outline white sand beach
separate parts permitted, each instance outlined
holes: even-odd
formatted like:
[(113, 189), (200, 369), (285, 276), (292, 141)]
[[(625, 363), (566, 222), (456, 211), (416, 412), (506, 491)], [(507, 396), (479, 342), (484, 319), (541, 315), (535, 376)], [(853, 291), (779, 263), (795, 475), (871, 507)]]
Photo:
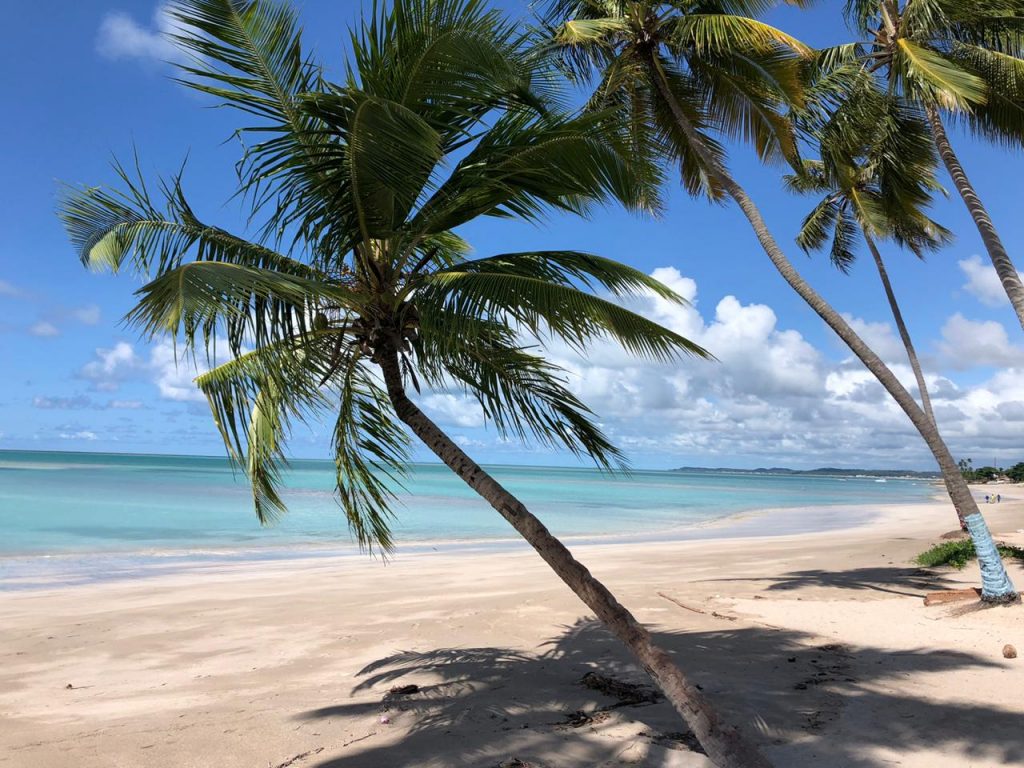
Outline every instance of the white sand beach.
[[(622, 649), (531, 551), (401, 555), (387, 566), (362, 558), (313, 559), (236, 565), (131, 581), (0, 594), (0, 766), (7, 768), (265, 768), (381, 768), (385, 766), (568, 766), (707, 766), (666, 703), (627, 705), (579, 683), (589, 670), (632, 684), (647, 682)], [(1004, 659), (1004, 644), (1024, 652), (1024, 607), (978, 609), (968, 604), (925, 607), (921, 597), (930, 590), (977, 585), (977, 569), (921, 571), (909, 561), (956, 525), (947, 503), (881, 509), (878, 520), (855, 529), (778, 537), (580, 547), (576, 553), (643, 620), (730, 719), (750, 732), (776, 766), (845, 768), (1024, 765), (1024, 658)], [(1024, 545), (1024, 500), (983, 507), (999, 539)], [(1024, 567), (1010, 566), (1018, 587), (1024, 587)], [(388, 691), (409, 684), (419, 689), (403, 696)]]

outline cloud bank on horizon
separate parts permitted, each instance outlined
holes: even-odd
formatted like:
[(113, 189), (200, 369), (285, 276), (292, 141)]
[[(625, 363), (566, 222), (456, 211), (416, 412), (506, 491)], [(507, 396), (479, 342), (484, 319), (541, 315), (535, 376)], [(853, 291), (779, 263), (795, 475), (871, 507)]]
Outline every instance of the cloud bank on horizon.
[[(583, 356), (553, 345), (547, 353), (566, 370), (571, 387), (595, 412), (606, 430), (639, 466), (734, 465), (932, 467), (932, 458), (904, 415), (872, 377), (838, 340), (820, 334), (810, 313), (796, 321), (782, 322), (784, 298), (753, 300), (740, 288), (699, 292), (698, 279), (676, 264), (676, 259), (657, 254), (644, 267), (692, 302), (685, 308), (648, 296), (630, 306), (711, 350), (718, 362), (688, 360), (669, 365), (638, 361), (611, 344), (596, 344)], [(47, 300), (23, 275), (0, 272), (0, 334), (29, 340), (39, 355), (19, 362), (21, 394), (1, 411), (0, 448), (78, 449), (221, 454), (219, 438), (203, 398), (192, 382), (198, 371), (190, 360), (177, 360), (171, 339), (145, 344), (116, 331), (110, 302)], [(1004, 464), (1024, 460), (1020, 436), (1024, 420), (1024, 347), (1016, 330), (991, 317), (1008, 302), (993, 268), (978, 255), (958, 260), (957, 288), (948, 292), (941, 322), (911, 325), (942, 432), (956, 455), (987, 463), (995, 455)], [(179, 56), (167, 37), (175, 28), (166, 3), (159, 3), (149, 16), (111, 10), (86, 40), (103, 62), (129, 62), (142, 74), (152, 76), (154, 67)], [(485, 461), (569, 464), (571, 457), (499, 439), (472, 398), (458, 389), (424, 392), (420, 402), (436, 420)], [(890, 365), (914, 395), (917, 387), (891, 321), (845, 314), (848, 321)], [(293, 446), (296, 456), (327, 457), (330, 430), (314, 425), (310, 431), (297, 430)]]
[[(710, 310), (703, 310), (696, 281), (672, 266), (651, 273), (690, 302), (684, 307), (653, 296), (633, 299), (628, 306), (711, 350), (718, 361), (684, 360), (677, 363), (641, 362), (611, 343), (596, 343), (583, 356), (563, 346), (548, 345), (546, 354), (566, 371), (571, 389), (593, 409), (606, 431), (641, 465), (670, 464), (811, 466), (854, 463), (875, 466), (929, 467), (930, 456), (906, 417), (858, 360), (842, 355), (839, 341), (830, 349), (815, 348), (798, 330), (780, 327), (775, 310), (764, 304), (745, 304), (734, 295), (722, 296)], [(203, 397), (192, 380), (204, 367), (176, 357), (173, 340), (163, 339), (151, 344), (122, 340), (97, 349), (73, 373), (80, 391), (70, 397), (38, 392), (31, 405), (38, 412), (74, 412), (77, 422), (57, 418), (34, 434), (8, 435), (0, 443), (144, 450), (154, 408), (165, 414), (163, 443), (180, 453), (190, 443), (201, 452), (217, 452), (217, 436)], [(919, 350), (941, 430), (957, 454), (985, 457), (1018, 449), (1024, 411), (1024, 347), (1011, 342), (1004, 326), (994, 321), (973, 322), (957, 310), (941, 330), (941, 337)], [(483, 413), (470, 394), (456, 388), (425, 392), (419, 399), (426, 411), (465, 445), (486, 453), (484, 458), (557, 463), (567, 457), (500, 439), (487, 425)], [(917, 396), (915, 380), (891, 324), (847, 318), (884, 358), (908, 389)], [(314, 425), (310, 431), (297, 430), (293, 444), (298, 455), (327, 456), (316, 450), (328, 429)], [(117, 433), (105, 432), (80, 416), (102, 412), (121, 412)], [(963, 371), (971, 374), (971, 384), (956, 380)]]

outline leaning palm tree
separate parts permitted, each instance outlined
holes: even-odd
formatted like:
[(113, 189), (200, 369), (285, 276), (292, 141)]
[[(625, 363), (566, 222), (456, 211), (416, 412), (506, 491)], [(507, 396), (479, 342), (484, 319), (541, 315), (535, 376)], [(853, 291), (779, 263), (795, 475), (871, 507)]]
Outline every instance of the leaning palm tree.
[(975, 223), (988, 254), (1020, 322), (1024, 328), (1024, 285), (989, 215), (952, 146), (943, 117), (962, 124), (981, 137), (1003, 144), (1020, 145), (1024, 140), (1024, 3), (1019, 0), (904, 0), (848, 0), (847, 17), (866, 40), (835, 49), (836, 58), (855, 59), (889, 91), (924, 110), (939, 155)]
[(782, 117), (779, 110), (802, 99), (801, 74), (816, 56), (793, 37), (746, 15), (773, 5), (759, 0), (718, 0), (696, 3), (685, 0), (550, 0), (543, 21), (551, 36), (549, 47), (576, 80), (596, 83), (590, 108), (615, 113), (629, 135), (631, 149), (640, 159), (665, 162), (679, 169), (684, 186), (693, 194), (732, 199), (746, 217), (766, 255), (786, 282), (849, 347), (905, 412), (936, 458), (955, 509), (966, 511), (965, 520), (976, 546), (982, 568), (982, 598), (989, 603), (1019, 600), (996, 549), (987, 526), (951, 454), (932, 421), (890, 369), (828, 302), (809, 285), (792, 265), (769, 230), (756, 204), (727, 169), (722, 146), (708, 134), (714, 131), (753, 142), (760, 157), (767, 160), (783, 158), (797, 164), (796, 139), (790, 122)]
[(846, 101), (817, 132), (816, 140), (821, 160), (803, 160), (797, 173), (785, 176), (784, 183), (792, 191), (803, 194), (819, 193), (822, 197), (804, 220), (795, 242), (807, 252), (828, 248), (831, 263), (846, 274), (856, 259), (856, 240), (859, 233), (871, 254), (919, 390), (922, 408), (931, 421), (936, 421), (924, 375), (876, 241), (889, 238), (921, 257), (951, 242), (952, 234), (925, 213), (935, 191), (942, 189), (934, 177), (935, 155), (926, 127), (915, 113), (899, 102), (871, 91), (855, 101)]
[(590, 204), (612, 197), (637, 207), (647, 191), (604, 115), (566, 115), (553, 98), (551, 77), (517, 28), (475, 0), (397, 0), (389, 10), (374, 10), (352, 37), (352, 61), (344, 83), (330, 83), (303, 53), (293, 12), (266, 0), (178, 0), (171, 9), (181, 29), (175, 41), (193, 60), (182, 68), (181, 82), (259, 119), (241, 133), (252, 139), (239, 166), (240, 195), (250, 202), (257, 235), (249, 240), (199, 220), (177, 177), (162, 184), (156, 197), (137, 175), (120, 168), (120, 189), (82, 188), (68, 191), (61, 210), (72, 240), (86, 265), (141, 271), (148, 279), (127, 319), (147, 336), (170, 333), (181, 339), (183, 353), (231, 356), (198, 379), (230, 454), (248, 473), (258, 518), (265, 522), (286, 510), (278, 488), (290, 426), (300, 420), (333, 418), (338, 497), (361, 546), (391, 551), (392, 483), (400, 481), (408, 461), (408, 429), (519, 532), (562, 579), (632, 651), (686, 721), (713, 760), (720, 766), (768, 766), (767, 761), (736, 730), (723, 724), (697, 689), (645, 629), (539, 520), (420, 409), (407, 387), (460, 387), (477, 401), (498, 432), (565, 447), (610, 469), (623, 459), (565, 383), (565, 372), (543, 359), (536, 346), (553, 337), (581, 350), (597, 338), (611, 339), (638, 356), (665, 360), (683, 355), (708, 356), (699, 346), (596, 293), (652, 295), (681, 302), (671, 290), (637, 270), (595, 255), (566, 251), (506, 253), (471, 260), (454, 229), (483, 215), (535, 220), (551, 209), (583, 214)]

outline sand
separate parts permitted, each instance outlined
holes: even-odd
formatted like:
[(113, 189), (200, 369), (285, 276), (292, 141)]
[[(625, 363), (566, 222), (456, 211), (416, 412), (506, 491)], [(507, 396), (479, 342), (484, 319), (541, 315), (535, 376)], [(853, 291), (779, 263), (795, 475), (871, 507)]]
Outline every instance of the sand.
[[(530, 550), (506, 552), (401, 555), (389, 565), (359, 558), (311, 559), (223, 566), (128, 582), (0, 593), (0, 764), (3, 768), (230, 767), (358, 768), (515, 765), (514, 759), (533, 766), (708, 766), (666, 703), (627, 705), (579, 683), (588, 670), (642, 686), (646, 681), (621, 648)], [(1003, 645), (1013, 644), (1024, 657), (1024, 607), (923, 606), (922, 596), (930, 590), (977, 585), (977, 568), (924, 572), (909, 560), (956, 525), (948, 503), (882, 509), (877, 520), (854, 529), (768, 538), (581, 546), (576, 553), (659, 638), (729, 719), (751, 733), (777, 767), (986, 766), (1024, 765), (1024, 659), (1003, 659)], [(1024, 502), (1012, 499), (984, 508), (1000, 538), (1024, 545)], [(1024, 589), (1024, 569), (1014, 564), (1011, 576)], [(389, 694), (390, 688), (418, 685), (411, 695)]]

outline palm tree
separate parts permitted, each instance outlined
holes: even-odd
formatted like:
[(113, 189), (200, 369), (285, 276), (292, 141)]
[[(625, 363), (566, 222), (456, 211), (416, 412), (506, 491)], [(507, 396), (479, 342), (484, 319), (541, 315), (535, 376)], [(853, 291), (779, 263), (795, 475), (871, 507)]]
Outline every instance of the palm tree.
[(198, 379), (230, 454), (248, 473), (257, 515), (265, 523), (286, 510), (278, 488), (290, 426), (299, 420), (332, 418), (339, 502), (361, 547), (391, 551), (391, 484), (401, 480), (408, 460), (408, 429), (509, 522), (619, 639), (625, 643), (678, 710), (718, 766), (770, 765), (736, 730), (723, 724), (699, 691), (648, 632), (531, 512), (417, 407), (406, 386), (459, 387), (476, 399), (499, 433), (563, 446), (610, 469), (624, 459), (592, 420), (593, 414), (566, 387), (565, 373), (535, 351), (549, 337), (583, 350), (593, 339), (609, 338), (636, 355), (663, 360), (708, 354), (694, 343), (592, 292), (683, 300), (663, 285), (635, 269), (595, 255), (568, 251), (505, 253), (472, 260), (453, 229), (482, 215), (537, 220), (549, 209), (580, 213), (609, 196), (635, 207), (643, 203), (646, 183), (625, 160), (625, 149), (602, 115), (566, 115), (554, 99), (554, 80), (517, 28), (476, 0), (399, 0), (388, 10), (374, 10), (352, 37), (352, 61), (344, 83), (331, 83), (303, 53), (293, 12), (265, 0), (179, 0), (171, 10), (181, 28), (175, 41), (193, 60), (182, 68), (181, 82), (259, 119), (241, 133), (252, 139), (239, 166), (240, 195), (251, 203), (257, 235), (249, 240), (199, 220), (176, 177), (161, 184), (158, 200), (138, 176), (118, 166), (121, 189), (83, 188), (68, 190), (61, 211), (71, 238), (86, 265), (137, 270), (148, 278), (127, 320), (147, 336), (169, 333), (181, 338), (183, 354), (232, 355)]
[[(923, 372), (875, 239), (890, 238), (923, 259), (925, 252), (939, 249), (953, 238), (950, 232), (927, 216), (923, 209), (930, 204), (933, 191), (942, 189), (934, 177), (935, 155), (928, 131), (920, 118), (899, 102), (870, 91), (860, 101), (845, 101), (815, 136), (822, 160), (803, 160), (798, 173), (785, 176), (783, 181), (790, 190), (802, 194), (816, 193), (824, 195), (804, 220), (796, 242), (805, 251), (821, 250), (830, 245), (829, 254), (833, 265), (846, 274), (856, 259), (855, 246), (858, 231), (873, 258), (920, 393), (922, 408), (933, 423), (935, 418)], [(852, 134), (852, 144), (842, 136)]]
[(1024, 2), (1017, 0), (904, 0), (850, 0), (846, 7), (851, 23), (868, 39), (836, 49), (839, 58), (854, 58), (889, 91), (923, 110), (940, 156), (973, 220), (1020, 323), (1024, 329), (1024, 285), (988, 213), (952, 147), (943, 119), (943, 112), (981, 137), (1003, 144), (1019, 145), (1024, 138)]
[(776, 270), (867, 367), (907, 415), (934, 455), (955, 509), (966, 510), (965, 521), (981, 555), (983, 599), (992, 603), (1019, 600), (992, 541), (990, 532), (952, 456), (933, 423), (894, 374), (837, 311), (806, 282), (781, 250), (753, 200), (725, 168), (723, 148), (705, 133), (712, 129), (753, 142), (760, 157), (767, 160), (783, 157), (796, 164), (796, 142), (791, 125), (777, 111), (789, 100), (801, 99), (800, 71), (815, 57), (803, 44), (775, 28), (741, 14), (762, 10), (768, 4), (754, 0), (723, 0), (695, 3), (678, 0), (551, 0), (543, 21), (552, 34), (551, 46), (573, 76), (584, 82), (598, 80), (590, 103), (593, 109), (615, 111), (630, 134), (632, 151), (642, 159), (667, 161), (679, 168), (686, 189), (717, 199), (725, 196), (736, 202)]

